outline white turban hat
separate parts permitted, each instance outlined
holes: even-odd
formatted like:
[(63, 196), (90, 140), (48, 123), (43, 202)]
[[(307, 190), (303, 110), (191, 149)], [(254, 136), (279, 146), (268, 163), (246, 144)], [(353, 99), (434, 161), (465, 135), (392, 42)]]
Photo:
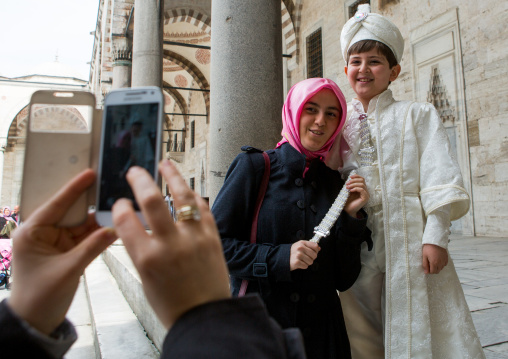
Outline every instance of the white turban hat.
[(363, 40), (376, 40), (388, 46), (396, 57), (398, 64), (401, 61), (404, 48), (404, 40), (397, 26), (385, 17), (375, 13), (370, 13), (370, 4), (358, 5), (358, 10), (354, 16), (346, 22), (342, 30), (340, 40), (343, 57), (347, 62), (347, 52), (352, 45)]

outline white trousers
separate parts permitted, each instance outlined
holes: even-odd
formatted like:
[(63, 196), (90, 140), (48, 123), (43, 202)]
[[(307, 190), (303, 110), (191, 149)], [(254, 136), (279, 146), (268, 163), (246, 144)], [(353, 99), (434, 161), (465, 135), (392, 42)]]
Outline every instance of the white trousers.
[(372, 251), (368, 251), (367, 244), (363, 242), (361, 254), (362, 267), (359, 277), (353, 286), (347, 291), (340, 294), (346, 326), (351, 346), (352, 359), (381, 359), (385, 357), (384, 335), (385, 313), (385, 251), (382, 205), (377, 205), (366, 210), (369, 216), (367, 225), (372, 232), (372, 237), (374, 245)]

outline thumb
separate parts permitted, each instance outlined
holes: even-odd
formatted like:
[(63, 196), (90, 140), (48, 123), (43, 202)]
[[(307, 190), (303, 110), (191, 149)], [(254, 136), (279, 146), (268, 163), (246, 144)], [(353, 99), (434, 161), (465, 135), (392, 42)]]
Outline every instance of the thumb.
[(79, 243), (72, 251), (72, 255), (75, 259), (76, 266), (82, 270), (83, 270), (101, 253), (118, 238), (113, 228), (103, 227), (93, 232)]
[(427, 256), (424, 254), (422, 257), (422, 263), (425, 275), (426, 273), (427, 275), (430, 271), (430, 265)]

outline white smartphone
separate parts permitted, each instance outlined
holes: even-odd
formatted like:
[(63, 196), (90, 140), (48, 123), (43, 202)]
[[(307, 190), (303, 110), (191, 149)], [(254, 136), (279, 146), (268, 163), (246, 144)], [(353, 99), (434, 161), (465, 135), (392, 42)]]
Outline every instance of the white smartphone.
[[(92, 93), (81, 91), (66, 91), (42, 90), (34, 93), (31, 98), (29, 111), (20, 204), (22, 220), (26, 220), (34, 211), (47, 201), (72, 178), (82, 171), (91, 166), (92, 124), (94, 122), (95, 98)], [(67, 211), (65, 216), (58, 222), (58, 226), (73, 226), (81, 224), (86, 220), (88, 213), (88, 206), (87, 193), (83, 193)]]
[(103, 226), (112, 226), (112, 219), (111, 208), (118, 198), (127, 198), (132, 200), (137, 214), (141, 221), (146, 225), (132, 191), (126, 180), (127, 170), (132, 166), (139, 166), (145, 168), (153, 177), (157, 183), (158, 177), (158, 172), (157, 168), (160, 157), (161, 147), (163, 108), (163, 98), (162, 91), (157, 87), (141, 87), (114, 90), (107, 94), (104, 104), (98, 175), (96, 206), (96, 221)]

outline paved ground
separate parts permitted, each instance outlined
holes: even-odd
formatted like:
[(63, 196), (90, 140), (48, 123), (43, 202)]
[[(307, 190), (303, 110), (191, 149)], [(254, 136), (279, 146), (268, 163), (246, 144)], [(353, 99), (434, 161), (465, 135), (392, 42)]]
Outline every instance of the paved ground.
[(472, 317), (486, 355), (487, 359), (508, 359), (508, 238), (462, 237), (453, 236), (450, 243), (450, 252), (460, 278), (469, 307), (472, 313)]
[[(486, 355), (487, 359), (508, 359), (508, 238), (465, 237), (457, 236), (452, 236), (450, 244), (450, 251), (459, 275), (473, 319)], [(70, 314), (77, 326), (78, 332), (81, 333), (78, 319), (87, 313), (73, 313), (76, 309), (85, 307), (73, 303)], [(84, 294), (81, 285), (74, 302), (84, 300)], [(1, 287), (0, 292), (0, 300), (9, 296), (9, 291)], [(93, 352), (83, 353), (77, 357), (83, 358), (92, 357)]]

